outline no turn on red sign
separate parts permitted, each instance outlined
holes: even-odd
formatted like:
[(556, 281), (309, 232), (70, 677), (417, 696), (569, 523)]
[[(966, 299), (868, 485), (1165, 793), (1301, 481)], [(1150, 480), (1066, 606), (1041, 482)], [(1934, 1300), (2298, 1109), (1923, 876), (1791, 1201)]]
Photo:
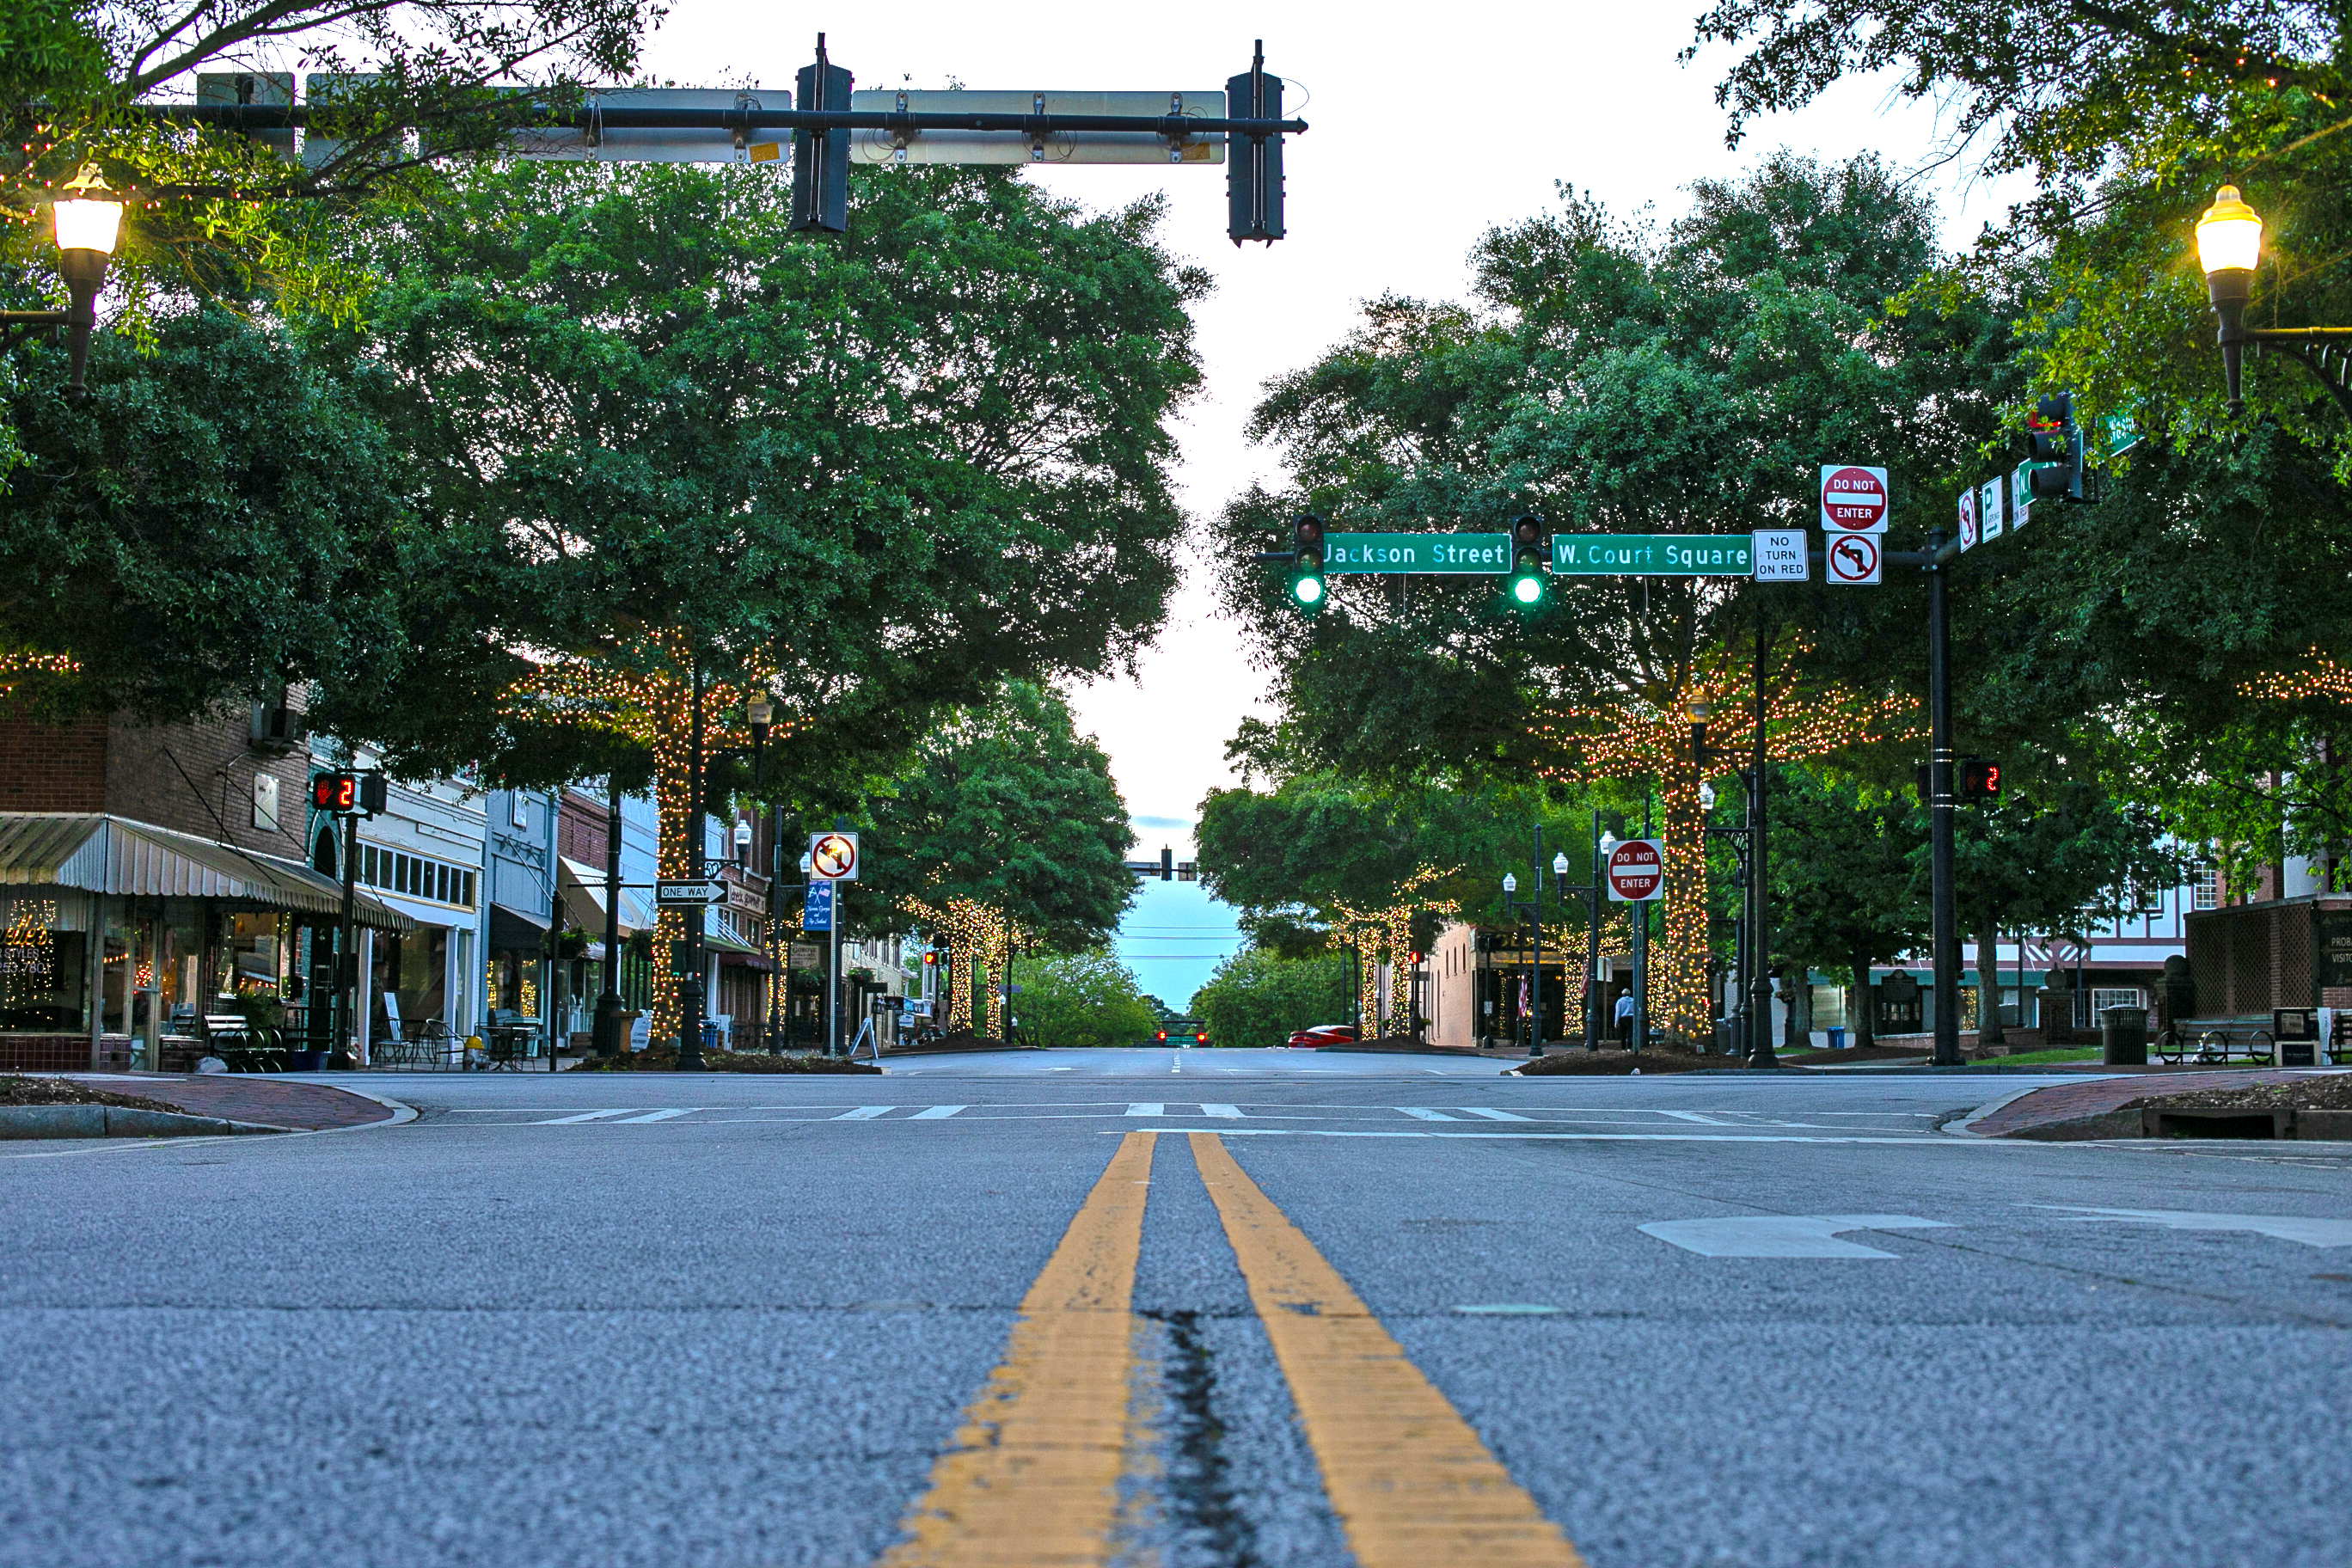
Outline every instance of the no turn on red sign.
[(1826, 464), (1821, 466), (1821, 513), (1823, 531), (1833, 537), (1843, 533), (1873, 533), (1886, 530), (1889, 515), (1887, 470), (1884, 468)]
[(1608, 896), (1612, 901), (1648, 901), (1662, 899), (1664, 888), (1663, 841), (1656, 838), (1622, 841), (1609, 848), (1605, 870)]

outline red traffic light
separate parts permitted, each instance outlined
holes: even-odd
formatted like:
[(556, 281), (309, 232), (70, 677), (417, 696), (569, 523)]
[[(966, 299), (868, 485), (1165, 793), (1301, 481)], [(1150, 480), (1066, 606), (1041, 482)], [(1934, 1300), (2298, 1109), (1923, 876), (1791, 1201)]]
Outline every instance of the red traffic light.
[(1206, 1037), (1205, 1032), (1196, 1033), (1195, 1037), (1196, 1042), (1205, 1043)]
[(1165, 1041), (1168, 1037), (1168, 1033), (1164, 1028), (1157, 1032), (1157, 1039), (1160, 1041)]

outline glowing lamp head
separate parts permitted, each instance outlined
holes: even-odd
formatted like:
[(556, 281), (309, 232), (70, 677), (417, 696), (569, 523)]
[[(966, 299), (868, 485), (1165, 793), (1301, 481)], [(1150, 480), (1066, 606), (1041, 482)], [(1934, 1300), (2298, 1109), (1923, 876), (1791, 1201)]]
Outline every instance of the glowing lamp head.
[(746, 704), (746, 716), (749, 722), (756, 728), (764, 729), (772, 722), (774, 710), (772, 703), (764, 699), (754, 699)]
[(1711, 717), (1713, 706), (1711, 700), (1695, 697), (1687, 700), (1685, 707), (1687, 717), (1692, 722), (1702, 722)]
[(53, 203), (53, 216), (57, 243), (61, 250), (89, 250), (110, 257), (118, 243), (123, 205), (107, 184), (94, 163), (86, 163), (65, 189), (75, 194)]
[(748, 848), (752, 837), (752, 829), (748, 822), (739, 819), (733, 826), (733, 841), (739, 857)]
[(1570, 868), (1569, 860), (1564, 852), (1556, 853), (1551, 867), (1557, 878), (1566, 878)]
[(1294, 581), (1292, 590), (1295, 597), (1299, 604), (1309, 606), (1319, 605), (1325, 595), (1325, 584), (1320, 577), (1313, 575), (1301, 575)]
[(2213, 204), (2202, 216), (2196, 227), (2196, 241), (2200, 267), (2209, 277), (2226, 271), (2252, 271), (2259, 262), (2263, 221), (2233, 184), (2220, 187)]
[(1507, 895), (1516, 894), (1517, 884), (1515, 874), (1507, 872), (1502, 880), (1502, 888)]

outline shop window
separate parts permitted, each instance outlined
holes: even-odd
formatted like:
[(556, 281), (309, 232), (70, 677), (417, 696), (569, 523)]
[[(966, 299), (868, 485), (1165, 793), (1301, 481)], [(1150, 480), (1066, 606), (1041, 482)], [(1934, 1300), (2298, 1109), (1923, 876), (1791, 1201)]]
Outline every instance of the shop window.
[(0, 898), (0, 1029), (37, 1032), (78, 1032), (85, 1026), (87, 931), (79, 928), (84, 921), (68, 915), (58, 900)]
[(2095, 1021), (2104, 1009), (2116, 1006), (2137, 1007), (2144, 1005), (2143, 992), (2136, 988), (2093, 988), (2091, 992), (2092, 1017)]

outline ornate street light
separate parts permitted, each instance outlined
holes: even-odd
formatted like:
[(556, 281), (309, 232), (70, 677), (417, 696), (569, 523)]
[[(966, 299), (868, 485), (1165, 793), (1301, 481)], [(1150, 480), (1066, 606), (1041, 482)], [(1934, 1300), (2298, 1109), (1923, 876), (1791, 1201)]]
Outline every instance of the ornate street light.
[(2234, 185), (2223, 185), (2195, 227), (2200, 265), (2209, 279), (2209, 297), (2220, 325), (2216, 340), (2222, 353), (2229, 407), (2232, 415), (2242, 414), (2242, 365), (2245, 344), (2270, 344), (2309, 368), (2347, 415), (2352, 415), (2352, 388), (2346, 382), (2352, 371), (2352, 354), (2346, 350), (2352, 328), (2252, 329), (2242, 324), (2261, 250), (2263, 221)]
[(69, 333), (69, 396), (77, 399), (86, 395), (86, 363), (90, 337), (96, 322), (95, 301), (119, 239), (123, 205), (106, 183), (95, 163), (86, 163), (64, 189), (75, 193), (52, 203), (54, 235), (59, 249), (58, 270), (69, 294), (67, 310), (0, 311), (0, 352), (12, 350), (37, 333), (65, 326)]

